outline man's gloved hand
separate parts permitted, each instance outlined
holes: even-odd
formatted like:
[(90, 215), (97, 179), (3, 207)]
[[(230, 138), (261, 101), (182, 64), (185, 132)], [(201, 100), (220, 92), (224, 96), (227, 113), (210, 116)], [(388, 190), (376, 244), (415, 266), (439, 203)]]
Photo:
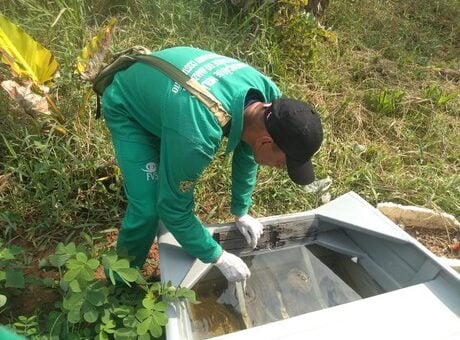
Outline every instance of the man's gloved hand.
[(242, 281), (249, 277), (250, 273), (249, 269), (245, 263), (237, 256), (227, 252), (223, 250), (222, 254), (215, 263), (215, 264), (226, 278), (228, 281), (233, 282)]
[(263, 232), (263, 225), (259, 221), (247, 214), (239, 217), (235, 216), (236, 225), (245, 238), (247, 242), (252, 248), (256, 247), (259, 238)]

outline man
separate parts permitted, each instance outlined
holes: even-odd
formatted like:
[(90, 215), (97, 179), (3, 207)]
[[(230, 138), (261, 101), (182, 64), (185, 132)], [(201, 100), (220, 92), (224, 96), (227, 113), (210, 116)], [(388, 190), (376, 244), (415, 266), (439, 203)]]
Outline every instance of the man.
[(131, 265), (141, 268), (157, 232), (159, 219), (188, 253), (206, 263), (215, 263), (229, 281), (241, 281), (250, 275), (249, 269), (240, 258), (223, 250), (193, 213), (194, 201), (193, 193), (195, 184), (216, 153), (224, 136), (228, 138), (226, 153), (233, 152), (232, 165), (232, 191), (231, 212), (235, 217), (236, 225), (251, 246), (255, 247), (263, 229), (260, 222), (248, 215), (258, 164), (283, 168), (287, 166), (288, 174), (295, 183), (306, 185), (314, 180), (313, 170), (310, 158), (319, 148), (322, 141), (322, 129), (319, 116), (309, 105), (296, 100), (282, 98), (279, 89), (270, 79), (245, 63), (210, 52), (189, 47), (176, 47), (152, 53), (177, 67), (208, 89), (211, 94), (218, 99), (232, 119), (225, 125), (219, 124), (219, 119), (200, 101), (160, 71), (139, 61), (127, 69), (117, 73), (113, 81), (103, 94), (102, 103), (105, 120), (111, 134), (117, 160), (123, 175), (128, 204), (117, 242), (117, 251), (124, 249), (133, 257)]

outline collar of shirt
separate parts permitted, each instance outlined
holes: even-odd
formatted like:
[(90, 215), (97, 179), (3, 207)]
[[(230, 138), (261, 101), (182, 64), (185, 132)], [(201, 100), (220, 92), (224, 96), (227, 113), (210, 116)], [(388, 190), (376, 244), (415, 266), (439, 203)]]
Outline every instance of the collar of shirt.
[(241, 136), (243, 128), (243, 121), (244, 103), (247, 92), (243, 92), (234, 98), (233, 104), (231, 109), (232, 117), (230, 131), (228, 137), (228, 141), (225, 153), (228, 154), (234, 150), (241, 140)]
[(256, 101), (264, 100), (255, 90), (251, 94), (251, 89), (250, 91), (241, 93), (235, 99), (233, 103), (232, 111), (232, 118), (231, 122), (230, 131), (228, 135), (228, 141), (225, 153), (227, 154), (233, 151), (240, 142), (243, 128), (243, 123), (244, 109), (249, 105)]

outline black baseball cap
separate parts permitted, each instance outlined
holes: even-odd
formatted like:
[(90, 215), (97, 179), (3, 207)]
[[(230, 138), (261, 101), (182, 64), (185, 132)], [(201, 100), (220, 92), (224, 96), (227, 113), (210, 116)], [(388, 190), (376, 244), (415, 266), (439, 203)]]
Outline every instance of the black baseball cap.
[(283, 97), (277, 100), (273, 101), (272, 105), (268, 107), (265, 116), (265, 125), (267, 130), (277, 145), (285, 154), (288, 174), (292, 181), (300, 185), (306, 185), (312, 183), (315, 179), (311, 157), (317, 152), (321, 145), (323, 138), (323, 131), (319, 115), (313, 107), (306, 103), (298, 100)]

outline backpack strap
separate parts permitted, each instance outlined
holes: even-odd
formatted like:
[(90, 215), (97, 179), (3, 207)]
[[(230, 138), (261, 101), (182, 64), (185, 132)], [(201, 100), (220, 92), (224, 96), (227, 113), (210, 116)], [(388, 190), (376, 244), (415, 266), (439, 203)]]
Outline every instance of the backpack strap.
[(129, 55), (121, 55), (112, 62), (103, 68), (97, 75), (93, 80), (92, 86), (93, 90), (96, 94), (97, 103), (96, 104), (96, 119), (101, 116), (101, 102), (100, 98), (107, 87), (111, 84), (116, 73), (119, 71), (126, 69), (137, 61)]
[(208, 90), (197, 81), (190, 77), (177, 67), (161, 58), (151, 55), (138, 54), (131, 56), (135, 59), (150, 65), (159, 70), (186, 89), (204, 104), (214, 115), (222, 128), (231, 120), (231, 116), (227, 112), (218, 99), (213, 96)]
[(218, 121), (220, 126), (223, 128), (229, 123), (231, 117), (222, 105), (219, 100), (212, 95), (208, 90), (197, 81), (186, 74), (174, 65), (158, 57), (148, 54), (126, 54), (119, 57), (112, 63), (100, 71), (93, 82), (93, 89), (97, 95), (96, 118), (100, 117), (101, 111), (100, 99), (106, 87), (110, 85), (116, 72), (127, 68), (137, 61), (147, 64), (157, 69), (179, 84), (192, 94), (206, 106), (214, 115)]

